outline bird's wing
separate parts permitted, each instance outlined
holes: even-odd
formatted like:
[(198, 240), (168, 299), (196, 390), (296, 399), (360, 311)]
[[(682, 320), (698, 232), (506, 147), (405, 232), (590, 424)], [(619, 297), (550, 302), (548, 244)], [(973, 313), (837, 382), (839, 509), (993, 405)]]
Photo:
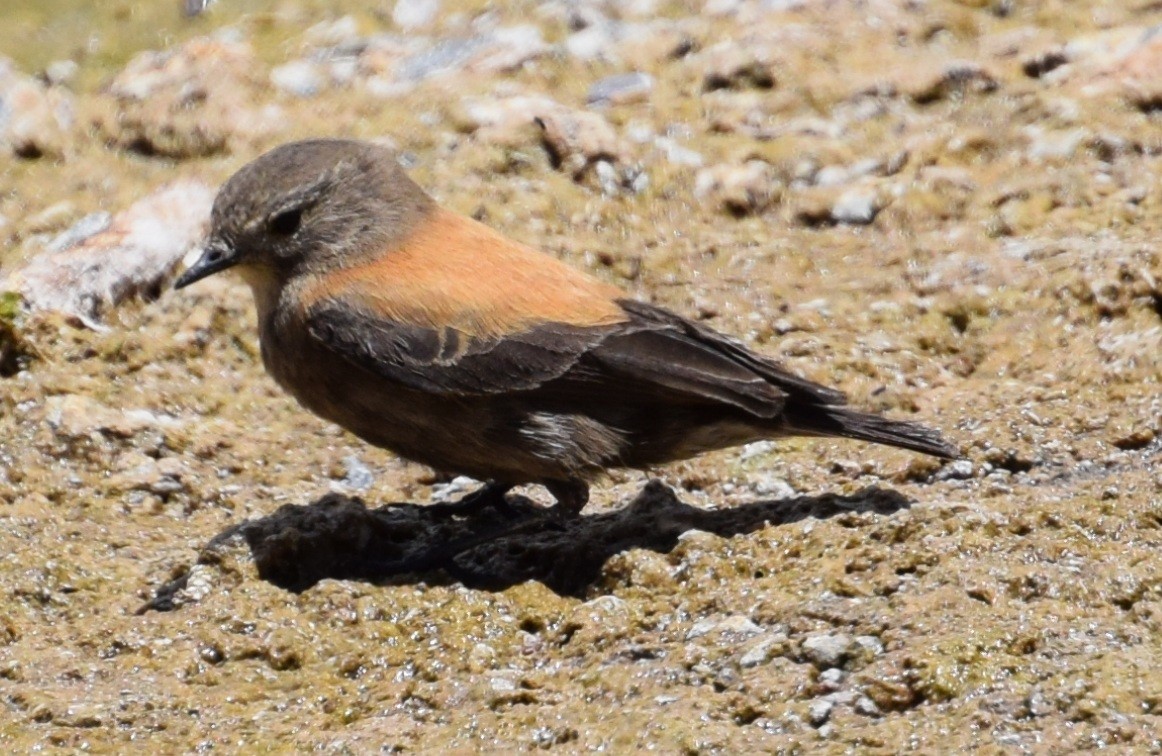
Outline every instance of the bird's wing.
[(547, 323), (501, 337), (475, 336), (451, 327), (436, 328), (404, 323), (335, 305), (322, 305), (312, 309), (307, 316), (307, 330), (317, 343), (351, 363), (413, 390), (451, 396), (476, 396), (534, 389), (569, 372), (584, 353), (595, 346), (613, 330), (611, 326), (582, 327), (557, 323)]
[(848, 402), (845, 394), (791, 373), (774, 361), (756, 353), (737, 340), (698, 324), (657, 306), (629, 299), (621, 299), (618, 304), (630, 315), (631, 323), (639, 327), (647, 325), (663, 329), (671, 339), (698, 346), (711, 352), (787, 395), (811, 404), (830, 405), (843, 405)]
[(779, 415), (790, 392), (771, 379), (776, 377), (789, 387), (801, 384), (817, 390), (832, 401), (843, 396), (794, 377), (728, 339), (659, 308), (627, 300), (620, 303), (627, 313), (627, 321), (598, 327), (546, 322), (502, 337), (476, 337), (452, 328), (434, 328), (401, 323), (342, 306), (322, 304), (312, 309), (307, 318), (308, 331), (319, 344), (352, 363), (411, 389), (450, 396), (474, 396), (541, 389), (543, 400), (568, 402), (575, 405), (666, 401), (686, 405), (729, 405), (764, 419)]

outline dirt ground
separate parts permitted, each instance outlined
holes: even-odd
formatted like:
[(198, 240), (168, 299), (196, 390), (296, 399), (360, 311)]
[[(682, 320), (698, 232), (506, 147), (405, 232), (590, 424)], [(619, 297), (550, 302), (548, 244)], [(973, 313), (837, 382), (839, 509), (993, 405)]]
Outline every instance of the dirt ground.
[[(941, 428), (965, 455), (949, 464), (855, 442), (804, 439), (755, 444), (653, 471), (610, 473), (578, 523), (436, 518), (424, 505), (471, 489), (368, 446), (300, 409), (262, 372), (249, 290), (230, 276), (104, 310), (100, 330), (0, 297), (0, 751), (385, 751), (938, 752), (1162, 752), (1162, 83), (1162, 11), (1157, 3), (843, 0), (666, 2), (250, 2), (223, 0), (191, 19), (173, 4), (17, 2), (0, 11), (0, 49), (57, 110), (53, 127), (21, 138), (0, 106), (0, 278), (51, 248), (53, 237), (95, 211), (115, 213), (177, 177), (216, 185), (267, 147), (313, 134), (389, 139), (414, 178), (442, 202), (624, 288), (738, 337), (804, 375), (849, 392), (853, 403)], [(528, 488), (518, 508), (546, 503), (544, 492)], [(579, 125), (554, 143), (551, 124)]]

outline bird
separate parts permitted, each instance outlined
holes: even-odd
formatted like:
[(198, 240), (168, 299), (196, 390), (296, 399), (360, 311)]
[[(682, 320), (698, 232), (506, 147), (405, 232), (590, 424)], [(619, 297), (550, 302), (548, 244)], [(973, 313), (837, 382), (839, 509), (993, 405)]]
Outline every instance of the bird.
[(531, 246), (510, 239), (483, 223), (443, 208), (406, 174), (392, 149), (372, 142), (346, 139), (313, 139), (280, 145), (236, 171), (214, 197), (208, 236), (200, 255), (173, 283), (178, 290), (228, 268), (237, 271), (252, 290), (257, 313), (261, 358), (268, 373), (305, 408), (373, 445), (448, 474), (464, 475), (485, 483), (452, 505), (463, 513), (505, 507), (507, 494), (517, 485), (540, 484), (556, 499), (550, 511), (563, 519), (578, 516), (589, 500), (590, 484), (611, 468), (648, 469), (716, 450), (787, 436), (843, 437), (893, 446), (945, 459), (957, 458), (957, 450), (932, 428), (851, 408), (844, 393), (798, 376), (730, 336), (630, 294)]

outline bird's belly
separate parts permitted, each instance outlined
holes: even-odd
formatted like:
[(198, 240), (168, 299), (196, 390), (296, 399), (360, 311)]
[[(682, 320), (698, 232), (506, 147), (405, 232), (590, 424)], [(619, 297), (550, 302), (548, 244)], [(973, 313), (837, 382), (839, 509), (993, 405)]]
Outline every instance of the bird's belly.
[(486, 479), (521, 482), (590, 477), (603, 466), (610, 464), (619, 452), (621, 439), (616, 433), (584, 417), (540, 412), (502, 396), (458, 397), (414, 390), (351, 364), (305, 339), (284, 339), (275, 347), (278, 335), (267, 332), (262, 342), (263, 361), (272, 377), (309, 411), (342, 427), (370, 443), (436, 469)]

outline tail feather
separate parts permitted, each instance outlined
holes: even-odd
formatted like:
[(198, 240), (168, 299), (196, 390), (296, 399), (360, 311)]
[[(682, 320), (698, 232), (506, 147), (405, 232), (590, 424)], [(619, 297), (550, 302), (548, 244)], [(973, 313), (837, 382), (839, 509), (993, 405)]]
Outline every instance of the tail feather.
[(944, 439), (938, 431), (916, 423), (893, 420), (841, 406), (827, 405), (816, 405), (799, 412), (790, 412), (786, 418), (789, 426), (794, 432), (806, 435), (837, 436), (878, 443), (910, 450), (945, 459), (955, 459), (961, 456), (959, 451)]

